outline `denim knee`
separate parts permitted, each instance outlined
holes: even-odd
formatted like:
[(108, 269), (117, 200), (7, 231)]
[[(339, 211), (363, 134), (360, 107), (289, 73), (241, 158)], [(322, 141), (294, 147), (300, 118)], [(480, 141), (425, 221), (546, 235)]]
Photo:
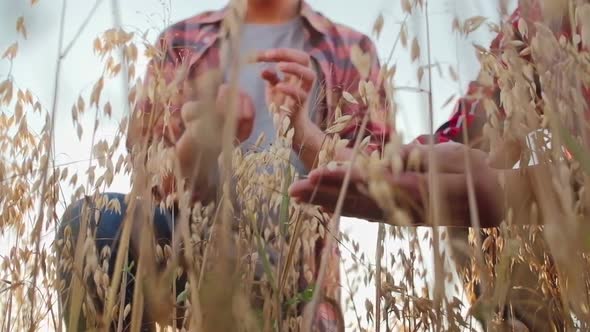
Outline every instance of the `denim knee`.
[[(121, 212), (111, 211), (106, 208), (101, 209), (99, 214), (95, 214), (97, 209), (93, 199), (89, 198), (83, 198), (73, 203), (67, 207), (60, 220), (60, 224), (55, 238), (57, 243), (56, 250), (57, 257), (60, 262), (58, 273), (59, 278), (63, 284), (64, 288), (59, 290), (59, 300), (64, 307), (64, 312), (66, 319), (69, 315), (69, 286), (72, 282), (73, 262), (75, 255), (75, 249), (77, 245), (83, 215), (87, 215), (87, 227), (95, 237), (95, 242), (96, 252), (100, 259), (102, 250), (107, 246), (111, 246), (111, 255), (108, 259), (108, 274), (111, 275), (116, 257), (116, 244), (126, 211), (125, 195), (117, 193), (105, 193), (109, 201), (114, 199), (118, 200), (121, 207)], [(79, 323), (79, 329), (86, 329), (86, 320), (81, 313)], [(90, 297), (96, 299), (95, 293)], [(101, 307), (97, 301), (94, 305)], [(86, 284), (87, 280), (82, 283)]]
[(58, 240), (64, 238), (64, 231), (69, 226), (71, 235), (75, 240), (79, 233), (84, 206), (88, 207), (88, 222), (87, 227), (96, 232), (96, 244), (99, 249), (112, 243), (117, 236), (121, 227), (126, 212), (125, 195), (118, 193), (105, 193), (109, 201), (114, 199), (118, 200), (121, 207), (120, 212), (110, 210), (106, 208), (101, 209), (99, 215), (99, 220), (95, 220), (95, 213), (97, 209), (92, 199), (83, 198), (75, 202), (67, 207), (61, 219), (58, 233), (56, 237)]

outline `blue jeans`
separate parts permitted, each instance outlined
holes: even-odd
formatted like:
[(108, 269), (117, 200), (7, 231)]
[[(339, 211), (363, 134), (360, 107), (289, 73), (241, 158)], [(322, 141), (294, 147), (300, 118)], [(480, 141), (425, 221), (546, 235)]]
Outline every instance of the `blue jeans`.
[[(111, 278), (114, 272), (118, 244), (127, 207), (124, 200), (125, 195), (118, 193), (104, 193), (108, 196), (108, 200), (117, 199), (121, 207), (121, 213), (102, 209), (99, 214), (99, 219), (95, 221), (95, 210), (94, 203), (91, 199), (87, 200), (90, 215), (88, 226), (95, 235), (95, 242), (100, 265), (102, 263), (101, 252), (106, 246), (110, 246), (111, 252), (109, 262), (108, 274)], [(85, 199), (81, 199), (68, 207), (62, 217), (56, 240), (64, 239), (64, 232), (67, 226), (71, 228), (72, 256), (76, 245)], [(172, 214), (162, 212), (160, 208), (154, 210), (154, 232), (159, 245), (171, 244)], [(130, 247), (128, 254), (128, 262), (135, 262), (128, 270), (125, 304), (131, 303), (133, 298), (135, 266), (137, 262), (137, 256)], [(71, 271), (59, 270), (59, 277), (65, 280), (66, 288), (60, 295), (60, 300), (64, 306), (65, 317), (67, 322), (69, 315), (68, 287), (71, 283)], [(91, 274), (88, 278), (87, 291), (96, 296)], [(180, 278), (184, 280), (177, 279), (177, 293), (184, 288), (185, 278)], [(85, 330), (85, 318), (80, 317), (79, 330)], [(102, 303), (97, 299), (93, 302), (102, 313)], [(145, 330), (150, 330), (149, 322), (144, 322)], [(130, 313), (125, 323), (126, 327), (130, 322)], [(64, 252), (58, 252), (59, 258)]]
[[(92, 199), (88, 199), (86, 204), (90, 210), (85, 212), (90, 215), (87, 227), (95, 234), (95, 243), (100, 264), (102, 264), (101, 253), (104, 247), (110, 247), (111, 253), (108, 261), (109, 265), (108, 274), (111, 279), (114, 271), (120, 235), (127, 210), (124, 194), (116, 193), (105, 193), (109, 201), (114, 199), (118, 200), (121, 207), (121, 213), (103, 209), (99, 210), (98, 220), (95, 219), (96, 208)], [(80, 227), (81, 218), (86, 199), (82, 199), (68, 206), (62, 217), (56, 240), (65, 239), (64, 232), (68, 225), (71, 230), (71, 241), (72, 249), (70, 253), (72, 257)], [(153, 215), (154, 234), (159, 245), (162, 246), (166, 244), (170, 245), (172, 236), (173, 214), (161, 211), (161, 209), (156, 208)], [(129, 265), (127, 279), (125, 299), (125, 305), (132, 303), (134, 288), (134, 278), (138, 256), (134, 252), (133, 247), (129, 247), (127, 261), (136, 263)], [(91, 296), (99, 312), (103, 312), (102, 303), (96, 293), (96, 287), (91, 274), (85, 282), (87, 291)], [(60, 295), (60, 300), (64, 307), (66, 322), (69, 316), (68, 286)], [(176, 279), (176, 297), (185, 287), (187, 279), (184, 275)], [(260, 280), (264, 273), (263, 264), (258, 260), (254, 274), (254, 280)], [(270, 248), (266, 248), (269, 260), (272, 265), (276, 264), (278, 259), (278, 253)], [(70, 285), (72, 276), (70, 271), (64, 271), (59, 269), (59, 277), (65, 280), (66, 285)], [(93, 317), (82, 317), (82, 312), (79, 323), (79, 330), (86, 330), (86, 320)], [(143, 316), (143, 325), (145, 330), (150, 330), (154, 328), (153, 324), (149, 324), (149, 317)], [(128, 327), (130, 323), (131, 315), (128, 315), (124, 324)], [(58, 251), (58, 259), (65, 253)], [(261, 305), (254, 297), (254, 305)], [(298, 304), (298, 309), (302, 311), (302, 304)], [(300, 289), (306, 289), (302, 282)], [(181, 310), (177, 310), (179, 315), (183, 314)], [(178, 320), (179, 328), (182, 321)]]

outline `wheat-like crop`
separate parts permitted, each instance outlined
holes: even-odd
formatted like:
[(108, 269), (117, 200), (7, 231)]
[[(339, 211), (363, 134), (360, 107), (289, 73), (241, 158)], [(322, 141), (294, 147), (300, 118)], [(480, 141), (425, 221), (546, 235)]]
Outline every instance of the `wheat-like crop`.
[[(380, 150), (369, 155), (363, 152), (369, 141), (360, 136), (355, 142), (342, 141), (337, 134), (352, 120), (337, 109), (335, 119), (325, 129), (329, 135), (318, 157), (317, 166), (331, 166), (338, 146), (355, 145), (352, 164), (365, 171), (366, 193), (383, 209), (386, 220), (379, 228), (375, 259), (366, 257), (353, 235), (341, 232), (338, 226), (342, 206), (331, 216), (316, 206), (295, 203), (288, 195), (288, 186), (299, 176), (290, 162), (294, 131), (281, 105), (270, 106), (277, 134), (270, 148), (263, 149), (264, 135), (247, 152), (233, 146), (234, 117), (219, 118), (212, 107), (220, 73), (213, 71), (189, 81), (182, 66), (170, 81), (167, 72), (157, 72), (147, 86), (138, 76), (138, 57), (141, 52), (155, 64), (163, 58), (163, 52), (137, 33), (125, 30), (120, 23), (93, 40), (94, 52), (105, 64), (88, 97), (80, 95), (70, 110), (77, 138), (89, 133), (92, 137), (91, 161), (83, 176), (67, 166), (55, 163), (55, 127), (61, 63), (73, 45), (64, 43), (65, 0), (62, 14), (53, 102), (45, 106), (30, 89), (18, 85), (18, 73), (7, 72), (0, 80), (0, 233), (7, 239), (2, 251), (0, 325), (1, 331), (85, 329), (138, 330), (145, 323), (188, 331), (305, 331), (311, 322), (303, 307), (314, 310), (321, 295), (342, 300), (343, 310), (353, 313), (346, 330), (373, 331), (472, 330), (481, 325), (490, 330), (510, 330), (505, 318), (517, 311), (519, 320), (534, 322), (530, 330), (587, 330), (590, 326), (588, 234), (587, 220), (590, 201), (585, 191), (590, 169), (587, 113), (590, 87), (590, 5), (583, 1), (557, 1), (541, 0), (543, 17), (535, 23), (521, 17), (517, 33), (507, 24), (486, 26), (508, 37), (501, 53), (475, 44), (482, 69), (479, 78), (483, 93), (474, 97), (485, 115), (482, 140), (472, 141), (466, 130), (463, 143), (489, 151), (491, 156), (502, 161), (513, 144), (520, 148), (517, 159), (530, 180), (531, 197), (521, 210), (503, 210), (503, 223), (498, 228), (483, 228), (475, 214), (470, 229), (443, 229), (436, 226), (452, 224), (440, 193), (426, 193), (423, 214), (434, 231), (426, 237), (412, 226), (416, 214), (409, 212), (406, 196), (387, 183), (384, 168), (398, 174), (418, 163), (412, 155), (405, 165), (400, 154), (403, 141), (400, 131), (393, 134)], [(127, 154), (120, 153), (133, 113), (122, 119), (112, 140), (93, 139), (104, 121), (109, 121), (114, 108), (131, 109), (147, 99), (154, 108), (141, 120), (152, 125), (159, 119), (171, 120), (170, 105), (180, 98), (179, 83), (203, 90), (196, 113), (190, 104), (181, 111), (202, 158), (190, 177), (184, 179), (174, 152), (164, 141), (140, 142)], [(132, 185), (126, 201), (125, 221), (115, 243), (96, 248), (97, 230), (102, 213), (123, 213), (120, 200), (104, 194), (116, 177), (128, 177)], [(317, 286), (329, 277), (326, 254), (317, 263), (314, 259), (317, 239), (351, 254), (339, 284), (330, 286), (323, 295)], [(430, 60), (416, 72), (419, 81), (433, 78), (430, 45), (420, 45), (403, 20), (393, 48), (402, 45), (414, 63), (425, 57)], [(377, 116), (378, 97), (374, 82), (361, 82), (357, 90), (345, 92), (341, 103), (365, 104), (372, 110), (359, 127)], [(396, 68), (393, 50), (379, 77), (387, 89), (388, 121), (396, 128)], [(192, 204), (189, 182), (212, 180), (205, 169), (216, 169), (216, 200)], [(171, 211), (172, 241), (160, 241), (151, 226), (154, 210)], [(122, 76), (128, 105), (115, 105), (103, 98), (103, 90)], [(463, 37), (485, 26), (485, 16), (452, 21), (456, 33)], [(405, 15), (423, 14), (428, 28), (428, 0), (401, 0)], [(355, 301), (359, 288), (373, 283), (376, 293), (360, 309)], [(238, 0), (236, 9), (224, 25), (231, 32), (239, 28), (243, 10)], [(151, 189), (174, 178), (174, 191), (156, 200)], [(359, 48), (354, 48), (351, 57), (361, 74), (370, 66)], [(17, 40), (2, 52), (2, 61), (18, 61), (19, 45)], [(565, 21), (579, 29), (569, 38), (555, 35)], [(15, 21), (19, 38), (27, 38), (26, 22), (22, 16)], [(242, 64), (236, 57), (227, 57), (222, 64), (236, 72)], [(62, 207), (81, 200), (81, 210), (60, 215)], [(384, 16), (379, 16), (372, 31), (378, 36), (384, 26)], [(92, 111), (94, 126), (84, 128), (81, 119)], [(39, 118), (45, 126), (34, 131), (28, 121)], [(483, 92), (495, 82), (500, 90), (495, 96)], [(81, 222), (73, 228), (67, 220), (74, 212)], [(403, 243), (398, 252), (387, 251), (389, 243)], [(473, 190), (464, 204), (475, 210)], [(235, 48), (236, 39), (223, 40), (226, 49)], [(450, 79), (459, 80), (453, 67), (448, 68)], [(526, 166), (533, 159), (537, 164), (534, 173)], [(147, 312), (155, 322), (143, 322)], [(134, 284), (133, 292), (125, 291), (129, 282)], [(136, 260), (129, 260), (129, 251), (136, 253)], [(74, 194), (64, 198), (64, 187)], [(473, 174), (467, 185), (474, 189)], [(503, 190), (511, 187), (500, 179)], [(432, 93), (429, 97), (432, 122)]]

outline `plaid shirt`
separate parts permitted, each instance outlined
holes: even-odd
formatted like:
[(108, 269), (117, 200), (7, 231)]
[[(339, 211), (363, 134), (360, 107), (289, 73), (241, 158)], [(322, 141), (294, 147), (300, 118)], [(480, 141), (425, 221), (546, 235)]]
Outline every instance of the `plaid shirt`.
[[(497, 84), (497, 79), (494, 79), (494, 86), (485, 86), (476, 81), (470, 82), (465, 96), (459, 99), (455, 107), (449, 120), (436, 130), (434, 134), (434, 143), (441, 143), (450, 141), (463, 142), (463, 127), (466, 126), (469, 132), (471, 130), (477, 132), (481, 131), (479, 127), (484, 125), (477, 119), (485, 116), (485, 111), (481, 106), (481, 101), (485, 98), (498, 99), (499, 88)], [(510, 41), (515, 39), (523, 41), (526, 43), (531, 42), (519, 34), (518, 23), (522, 17), (531, 27), (533, 22), (541, 20), (542, 15), (539, 1), (532, 1), (525, 17), (522, 8), (518, 7), (510, 17), (508, 22), (511, 26), (512, 32), (510, 37), (500, 32), (492, 42), (490, 48), (490, 52), (500, 55), (506, 46)], [(564, 23), (556, 36), (558, 38), (562, 36), (571, 41), (571, 29), (568, 23)], [(429, 135), (421, 135), (415, 140), (421, 144), (428, 144)], [(583, 93), (590, 106), (590, 87), (583, 87)], [(530, 54), (520, 56), (528, 62), (532, 62), (533, 60)], [(504, 112), (501, 108), (500, 115), (504, 116)], [(580, 49), (585, 46), (580, 44)]]
[[(380, 81), (380, 64), (375, 47), (370, 38), (350, 28), (335, 23), (315, 11), (302, 0), (300, 14), (304, 21), (305, 40), (304, 49), (316, 63), (321, 71), (324, 98), (314, 120), (320, 128), (326, 129), (335, 117), (335, 110), (339, 107), (343, 115), (352, 115), (352, 119), (346, 128), (339, 132), (340, 138), (349, 139), (351, 147), (359, 131), (360, 124), (369, 107), (363, 107), (358, 87), (361, 80), (369, 80), (376, 86), (378, 95), (381, 99), (381, 107), (377, 107), (377, 111), (370, 114), (364, 136), (370, 136), (369, 152), (380, 148), (387, 140), (389, 128), (385, 123), (385, 90)], [(212, 69), (223, 67), (223, 52), (221, 42), (224, 33), (223, 24), (225, 18), (230, 14), (232, 10), (229, 6), (220, 10), (203, 13), (172, 25), (160, 35), (158, 49), (162, 56), (150, 62), (144, 85), (148, 87), (159, 82), (155, 77), (163, 77), (165, 83), (173, 82), (178, 71), (183, 65), (187, 66), (189, 80), (200, 76)], [(335, 331), (343, 329), (343, 320), (340, 308), (335, 308), (327, 303), (339, 302), (340, 295), (339, 280), (339, 254), (335, 252), (330, 255), (325, 283), (322, 288), (325, 296), (333, 301), (322, 302), (317, 316), (321, 317), (318, 328), (322, 331)], [(178, 111), (185, 101), (198, 99), (199, 92), (189, 85), (177, 82), (179, 86), (179, 94), (171, 98), (160, 98), (159, 105), (155, 105), (156, 98), (143, 98), (138, 104), (138, 109), (145, 114), (155, 109), (169, 109), (173, 112)], [(358, 46), (368, 58), (369, 62), (368, 72), (365, 78), (357, 69), (351, 59), (352, 46)], [(317, 246), (316, 253), (307, 259), (305, 263), (312, 271), (313, 275), (317, 277), (323, 245), (321, 241)], [(149, 135), (151, 129), (146, 117), (144, 117), (140, 128), (143, 135)], [(360, 102), (356, 104), (345, 101), (343, 97), (344, 90), (352, 95)]]
[[(359, 81), (368, 79), (377, 87), (382, 106), (376, 112), (372, 112), (365, 131), (365, 136), (370, 136), (369, 152), (380, 148), (387, 140), (390, 129), (386, 124), (385, 109), (386, 92), (380, 78), (381, 68), (375, 46), (369, 37), (350, 28), (332, 22), (302, 1), (300, 13), (305, 23), (305, 38), (304, 49), (320, 67), (325, 98), (320, 106), (322, 112), (317, 112), (318, 118), (314, 120), (324, 130), (334, 119), (336, 107), (340, 107), (343, 115), (353, 115), (352, 121), (338, 134), (341, 138), (351, 140), (351, 145), (358, 132), (362, 118), (366, 113), (368, 107), (363, 107), (358, 91)], [(155, 76), (163, 76), (167, 82), (171, 82), (176, 74), (176, 69), (183, 65), (188, 65), (188, 78), (198, 77), (210, 70), (220, 68), (223, 56), (220, 43), (223, 33), (223, 19), (232, 11), (229, 6), (220, 10), (203, 13), (174, 24), (163, 32), (159, 38), (159, 50), (165, 54), (156, 61), (151, 61), (148, 66), (147, 85), (156, 83), (150, 79)], [(365, 78), (357, 69), (351, 59), (352, 46), (358, 46), (369, 59), (368, 73)], [(185, 84), (181, 89), (180, 95), (172, 104), (172, 111), (179, 110), (184, 100), (198, 98), (198, 91)], [(139, 108), (148, 113), (154, 107), (147, 98), (140, 102)], [(342, 96), (344, 91), (349, 92), (358, 100), (358, 104), (348, 103)], [(163, 101), (161, 106), (168, 106), (169, 100)]]

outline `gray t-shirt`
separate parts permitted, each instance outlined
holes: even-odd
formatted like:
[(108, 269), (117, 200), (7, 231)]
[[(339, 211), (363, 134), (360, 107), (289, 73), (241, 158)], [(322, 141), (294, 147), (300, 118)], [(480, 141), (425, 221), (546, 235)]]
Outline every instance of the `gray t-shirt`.
[[(302, 17), (299, 17), (288, 22), (279, 24), (246, 24), (242, 27), (240, 43), (240, 55), (245, 56), (264, 50), (276, 48), (289, 48), (303, 50), (304, 46), (304, 29)], [(255, 63), (242, 66), (239, 76), (239, 87), (248, 94), (252, 99), (256, 110), (253, 131), (249, 139), (242, 143), (243, 152), (250, 151), (260, 134), (264, 132), (265, 140), (260, 148), (265, 149), (276, 139), (276, 132), (272, 118), (265, 99), (265, 82), (261, 76), (263, 70), (275, 64)], [(296, 154), (292, 151), (291, 162), (299, 174), (307, 174), (307, 170)], [(319, 88), (316, 80), (309, 97), (309, 102), (315, 104), (319, 95)], [(311, 117), (315, 111), (314, 107), (309, 107)], [(228, 79), (227, 71), (224, 78)], [(316, 67), (316, 73), (320, 74)], [(280, 78), (282, 73), (278, 72)]]
[[(280, 24), (245, 24), (241, 29), (240, 50), (240, 56), (248, 56), (256, 52), (276, 48), (289, 48), (303, 50), (305, 39), (303, 18), (299, 17), (288, 22)], [(266, 103), (265, 92), (265, 82), (262, 78), (261, 73), (266, 68), (275, 64), (255, 63), (250, 63), (241, 67), (239, 75), (239, 87), (252, 98), (255, 109), (255, 117), (252, 135), (240, 145), (244, 152), (250, 152), (261, 133), (264, 133), (265, 139), (259, 149), (266, 149), (276, 140), (276, 128), (274, 128), (273, 119)], [(314, 84), (308, 99), (310, 105), (309, 110), (311, 118), (315, 116), (317, 101), (319, 101), (321, 76), (317, 63), (313, 63), (318, 78)], [(290, 158), (291, 163), (298, 174), (303, 175), (309, 173), (296, 153), (292, 151)], [(266, 250), (271, 264), (277, 264), (278, 253), (271, 247), (267, 246)], [(268, 219), (263, 217), (259, 221), (262, 228), (265, 224), (264, 220), (278, 221), (278, 210), (271, 210)], [(258, 260), (255, 272), (255, 279), (258, 280), (263, 274), (262, 264)], [(228, 81), (228, 72), (226, 71), (224, 80)], [(278, 72), (279, 78), (283, 76)]]

